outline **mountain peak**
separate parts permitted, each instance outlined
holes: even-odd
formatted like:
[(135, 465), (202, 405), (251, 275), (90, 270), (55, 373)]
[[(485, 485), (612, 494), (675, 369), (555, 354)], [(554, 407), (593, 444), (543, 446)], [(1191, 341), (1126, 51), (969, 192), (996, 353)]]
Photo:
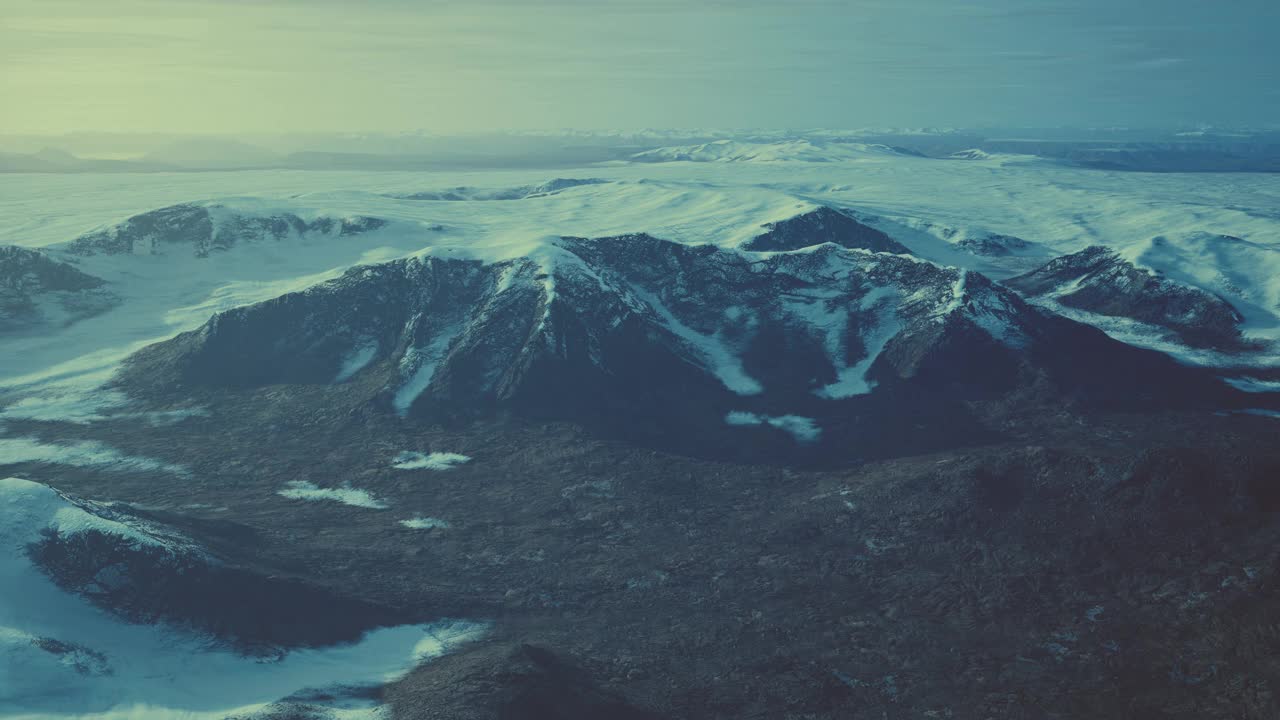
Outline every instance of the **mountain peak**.
[[(975, 431), (965, 402), (1002, 396), (1044, 369), (1070, 394), (1139, 398), (1147, 385), (1124, 370), (1104, 378), (1070, 370), (1070, 359), (1084, 353), (1120, 368), (1150, 366), (1152, 374), (1172, 372), (1161, 357), (1114, 343), (1092, 329), (1042, 313), (978, 273), (946, 268), (916, 258), (824, 244), (762, 255), (711, 246), (689, 246), (640, 233), (598, 238), (565, 237), (541, 243), (524, 256), (493, 262), (426, 255), (352, 269), (341, 277), (276, 299), (217, 314), (204, 327), (142, 350), (130, 361), (124, 384), (141, 395), (274, 385), (349, 386), (346, 397), (363, 397), (367, 409), (433, 422), (502, 412), (569, 421), (679, 446), (683, 451), (802, 460), (878, 451), (873, 443), (913, 444), (906, 417), (892, 410), (894, 398), (910, 397), (916, 411), (926, 407), (940, 425), (930, 442)], [(879, 429), (873, 433), (849, 415), (878, 417)]]
[(1125, 318), (1161, 329), (1189, 347), (1240, 350), (1247, 346), (1238, 327), (1244, 318), (1229, 302), (1209, 292), (1173, 281), (1154, 271), (1138, 267), (1115, 250), (1104, 246), (1090, 246), (1078, 252), (1059, 257), (1030, 272), (1007, 280), (1005, 284), (1038, 301), (1106, 316)]
[(832, 243), (847, 248), (857, 248), (878, 252), (901, 254), (911, 254), (909, 249), (886, 234), (830, 207), (820, 206), (810, 211), (790, 218), (764, 225), (766, 232), (751, 239), (741, 247), (746, 250), (759, 251), (788, 251), (825, 243)]

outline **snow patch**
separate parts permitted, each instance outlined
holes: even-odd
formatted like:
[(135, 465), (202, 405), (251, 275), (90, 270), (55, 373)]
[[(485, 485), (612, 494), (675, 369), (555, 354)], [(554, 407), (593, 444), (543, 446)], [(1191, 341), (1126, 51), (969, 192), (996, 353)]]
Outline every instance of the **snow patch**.
[(727, 424), (735, 426), (752, 426), (767, 425), (789, 433), (801, 444), (807, 444), (815, 442), (820, 439), (821, 430), (816, 421), (812, 418), (794, 415), (770, 416), (742, 411), (731, 411), (726, 416), (725, 420)]
[(427, 454), (411, 451), (406, 451), (399, 454), (394, 458), (392, 467), (405, 470), (421, 469), (438, 470), (447, 470), (470, 461), (470, 457), (462, 454), (446, 452), (434, 452)]
[(399, 524), (407, 528), (420, 530), (439, 529), (448, 529), (452, 525), (447, 521), (431, 517), (415, 516), (417, 517), (399, 521)]
[(75, 441), (63, 444), (45, 443), (37, 439), (28, 437), (0, 437), (0, 465), (30, 462), (68, 465), (114, 471), (144, 471), (165, 472), (185, 477), (190, 475), (189, 470), (183, 466), (145, 457), (126, 455), (103, 443), (96, 441)]
[(277, 494), (285, 498), (309, 501), (332, 501), (356, 507), (371, 509), (386, 509), (390, 506), (376, 498), (366, 491), (354, 488), (349, 485), (344, 485), (338, 488), (322, 488), (308, 481), (290, 481)]
[(130, 400), (120, 391), (106, 387), (111, 374), (107, 372), (96, 372), (50, 383), (34, 391), (28, 391), (0, 410), (0, 419), (27, 420), (42, 422), (63, 422), (84, 425), (108, 420), (127, 419), (142, 420), (156, 426), (171, 425), (191, 417), (208, 416), (208, 411), (202, 408), (184, 408), (162, 411), (129, 411)]
[(658, 315), (668, 329), (703, 359), (706, 369), (716, 376), (725, 387), (736, 394), (746, 396), (755, 395), (763, 392), (763, 386), (747, 374), (741, 359), (725, 344), (718, 334), (703, 334), (681, 322), (657, 296), (633, 285), (630, 289)]
[(843, 315), (845, 321), (826, 334), (827, 351), (836, 370), (838, 380), (814, 391), (817, 396), (827, 399), (841, 399), (869, 393), (874, 389), (875, 383), (867, 377), (868, 371), (892, 338), (903, 329), (896, 312), (899, 293), (891, 287), (877, 287), (870, 292), (860, 301), (860, 309), (865, 313), (871, 313), (872, 321), (862, 339), (866, 354), (856, 363), (850, 366), (845, 363), (847, 343), (847, 314)]
[(393, 406), (398, 414), (402, 417), (406, 416), (413, 403), (428, 388), (437, 368), (446, 355), (453, 340), (464, 331), (464, 326), (458, 323), (443, 330), (424, 348), (413, 347), (406, 352), (400, 363), (402, 375), (408, 377), (394, 395)]
[(1253, 393), (1280, 393), (1280, 381), (1264, 380), (1248, 377), (1240, 377), (1238, 378), (1222, 378), (1226, 383), (1242, 391)]
[(337, 383), (345, 382), (369, 364), (375, 357), (379, 349), (378, 342), (370, 341), (355, 348), (344, 358), (343, 363), (335, 379)]

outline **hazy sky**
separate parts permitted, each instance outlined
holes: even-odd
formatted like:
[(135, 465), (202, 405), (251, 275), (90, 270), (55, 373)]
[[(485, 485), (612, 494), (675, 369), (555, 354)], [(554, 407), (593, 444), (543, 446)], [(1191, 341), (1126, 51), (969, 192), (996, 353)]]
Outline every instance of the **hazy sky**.
[(1163, 126), (1192, 123), (1274, 125), (1280, 122), (1280, 0), (753, 0), (710, 2), (664, 0), (442, 1), (0, 0), (0, 133), (56, 133), (76, 130), (206, 132), (388, 131), (523, 128), (978, 126), (1007, 125)]

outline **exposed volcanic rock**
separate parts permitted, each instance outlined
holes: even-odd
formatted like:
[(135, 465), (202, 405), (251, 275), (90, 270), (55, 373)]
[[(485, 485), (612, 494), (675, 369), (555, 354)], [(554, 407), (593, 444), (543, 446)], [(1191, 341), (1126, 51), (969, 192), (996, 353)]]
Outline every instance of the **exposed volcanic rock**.
[(224, 251), (240, 243), (276, 240), (312, 234), (344, 236), (356, 235), (380, 228), (387, 224), (386, 220), (364, 216), (338, 218), (323, 216), (309, 220), (292, 213), (283, 212), (267, 215), (240, 214), (220, 205), (179, 204), (134, 216), (120, 224), (86, 234), (68, 244), (66, 250), (75, 255), (164, 254), (180, 249), (188, 250), (196, 257), (208, 257), (210, 253)]
[(818, 458), (980, 440), (991, 432), (973, 419), (973, 401), (1029, 401), (1052, 394), (1056, 401), (1128, 406), (1223, 403), (1233, 391), (1156, 353), (1130, 348), (1093, 329), (1038, 310), (981, 275), (900, 256), (823, 245), (804, 251), (760, 256), (708, 246), (687, 246), (639, 234), (597, 239), (565, 238), (545, 244), (525, 257), (493, 262), (428, 256), (363, 267), (310, 289), (215, 315), (204, 327), (142, 350), (132, 360), (121, 382), (136, 396), (197, 392), (205, 388), (350, 382), (377, 408), (414, 418), (438, 420), (509, 410), (526, 416), (578, 421), (630, 435), (661, 437), (683, 450), (755, 458)]
[(826, 207), (820, 207), (814, 210), (791, 218), (766, 225), (767, 232), (752, 239), (743, 245), (743, 249), (755, 251), (788, 251), (825, 243), (832, 243), (847, 248), (857, 248), (878, 252), (909, 254), (910, 250), (881, 231), (864, 224), (836, 210)]
[(117, 304), (120, 299), (107, 289), (103, 280), (85, 273), (67, 263), (55, 260), (37, 250), (15, 246), (0, 246), (0, 332), (36, 327), (49, 323), (67, 324), (104, 312)]
[(1029, 273), (1008, 280), (1004, 283), (1029, 297), (1050, 300), (1064, 306), (1108, 316), (1123, 317), (1163, 328), (1189, 346), (1233, 350), (1243, 349), (1245, 344), (1238, 326), (1244, 318), (1231, 304), (1214, 294), (1169, 280), (1158, 273), (1137, 267), (1110, 248), (1093, 246), (1079, 252), (1057, 258)]

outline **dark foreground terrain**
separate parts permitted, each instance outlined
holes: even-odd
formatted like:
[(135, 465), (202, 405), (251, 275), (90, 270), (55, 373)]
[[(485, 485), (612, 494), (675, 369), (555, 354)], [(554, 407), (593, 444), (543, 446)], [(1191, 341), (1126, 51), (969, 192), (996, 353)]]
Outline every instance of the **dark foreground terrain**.
[[(350, 385), (269, 387), (192, 395), (210, 414), (160, 428), (131, 418), (88, 426), (14, 421), (8, 431), (50, 440), (97, 439), (129, 452), (187, 466), (190, 476), (58, 468), (56, 486), (67, 492), (134, 503), (138, 513), (175, 526), (247, 573), (285, 583), (303, 612), (313, 597), (374, 624), (448, 617), (490, 619), (493, 628), (484, 639), (421, 667), (383, 691), (395, 718), (1274, 718), (1280, 714), (1280, 603), (1280, 457), (1274, 418), (1195, 411), (1125, 415), (1048, 408), (1003, 417), (1004, 435), (991, 443), (810, 470), (702, 459), (602, 437), (573, 424), (499, 418), (440, 426), (370, 411)], [(286, 499), (276, 492), (294, 480), (364, 489), (390, 506), (383, 510)], [(472, 461), (445, 471), (393, 469), (391, 459), (404, 450), (465, 453)], [(448, 527), (415, 531), (396, 522), (415, 515), (444, 519)], [(154, 616), (179, 613), (160, 592), (137, 610)], [(30, 464), (5, 466), (7, 474), (47, 477), (49, 468)]]

